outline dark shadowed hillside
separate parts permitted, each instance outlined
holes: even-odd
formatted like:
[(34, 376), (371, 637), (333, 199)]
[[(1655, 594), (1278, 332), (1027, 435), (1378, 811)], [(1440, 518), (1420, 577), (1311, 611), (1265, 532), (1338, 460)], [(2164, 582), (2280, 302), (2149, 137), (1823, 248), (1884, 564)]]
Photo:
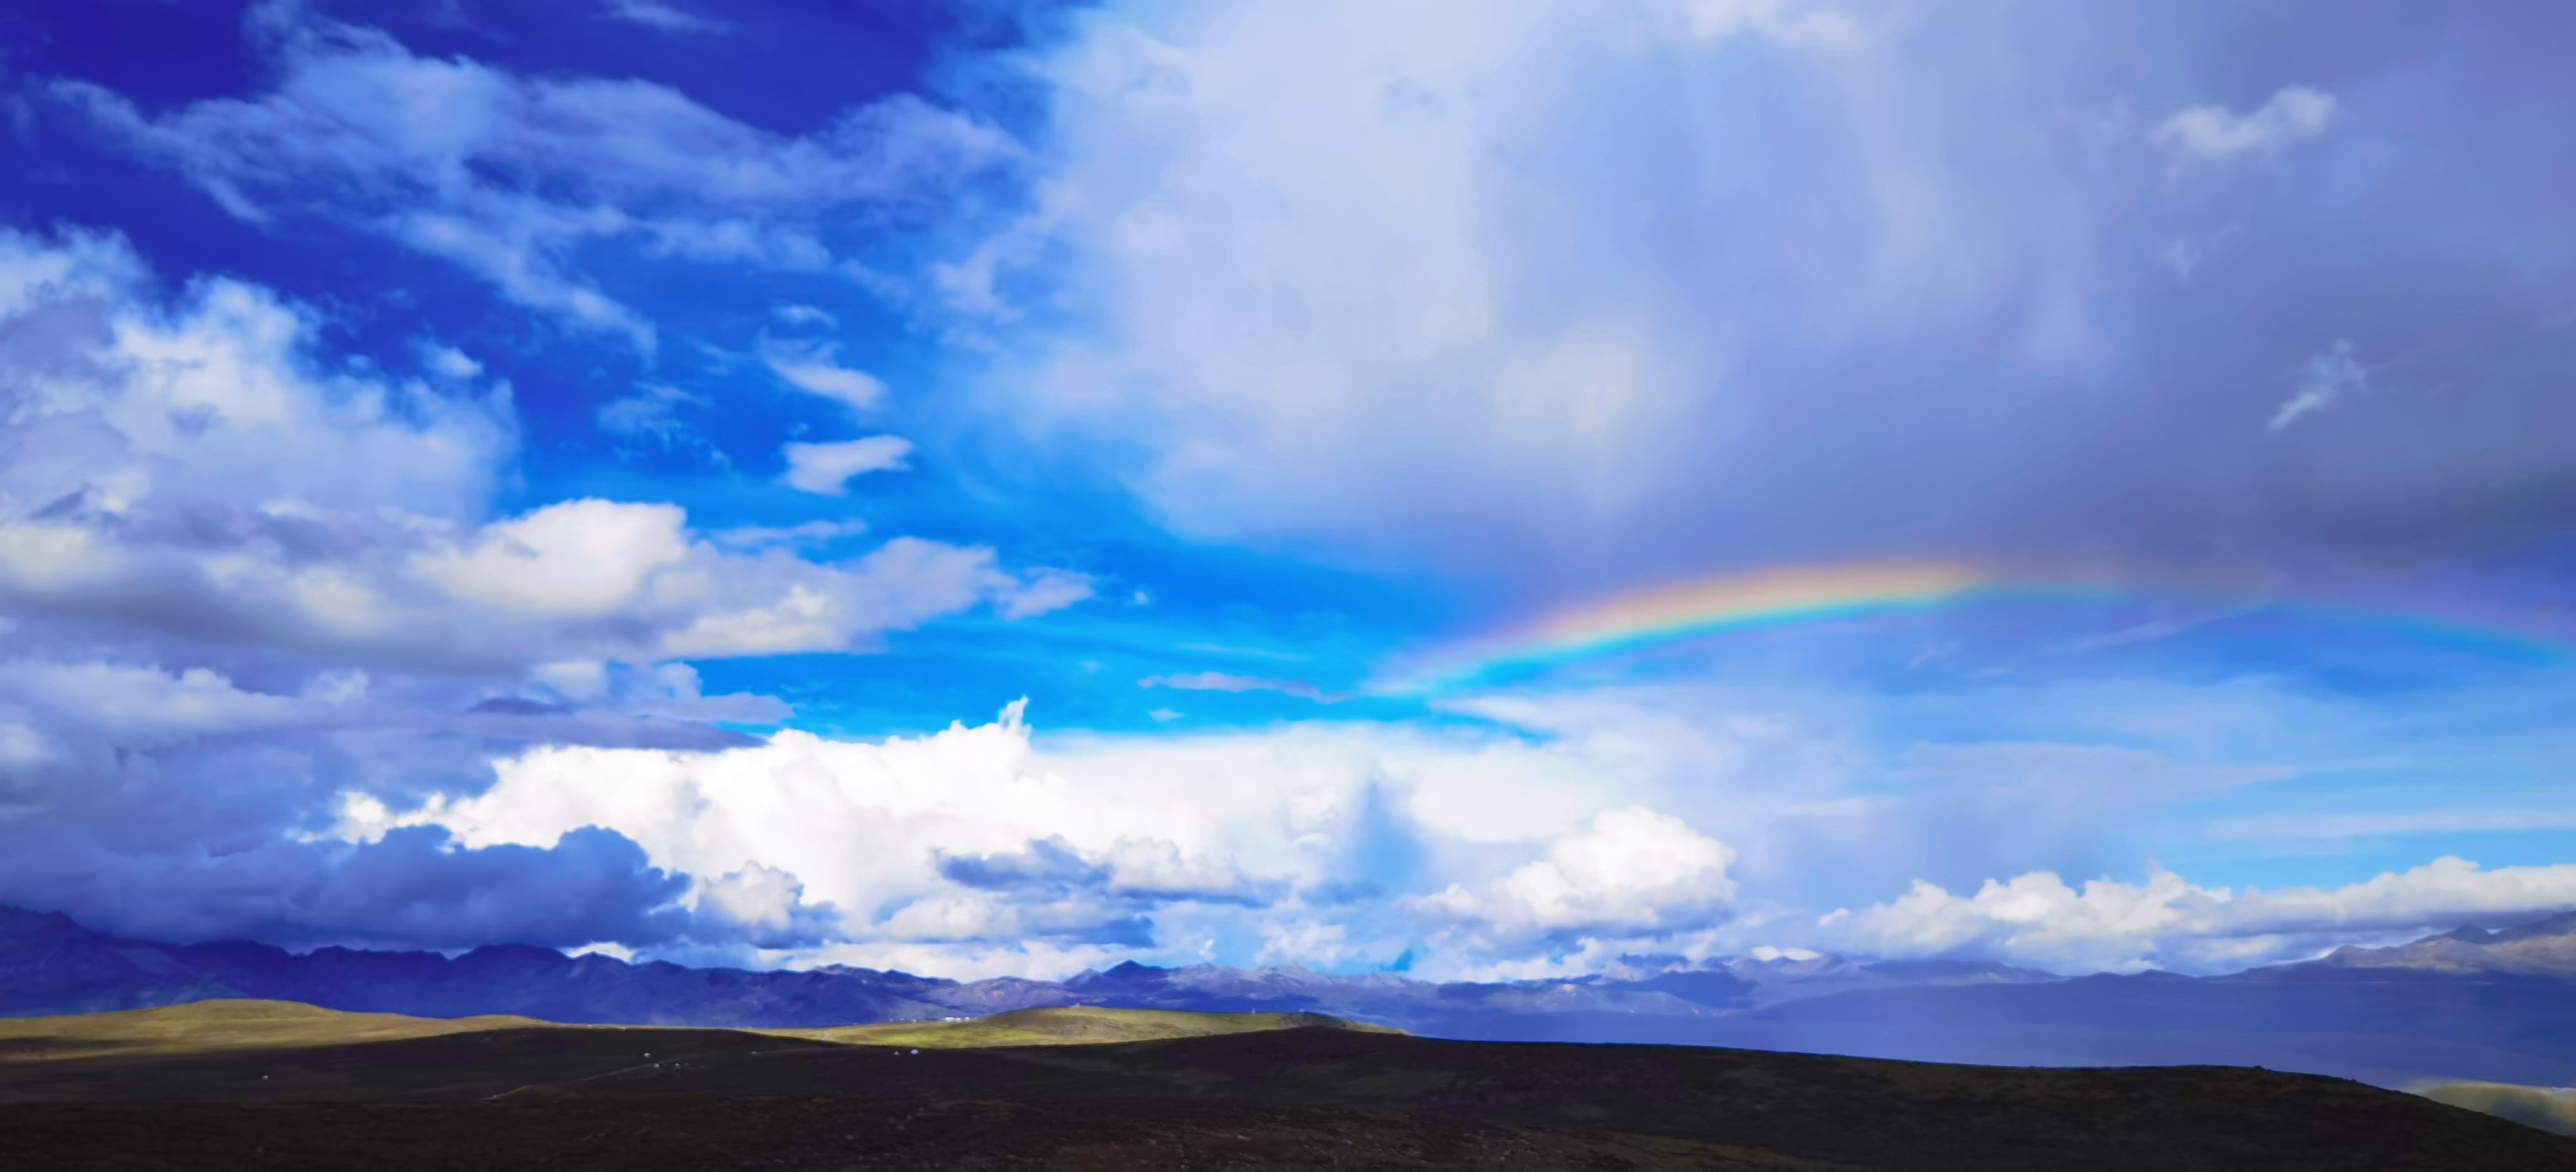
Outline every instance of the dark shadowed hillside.
[(2576, 1168), (2576, 1142), (2422, 1098), (2319, 1077), (2235, 1069), (2009, 1070), (1678, 1047), (1469, 1043), (1312, 1027), (1120, 1044), (946, 1050), (769, 1037), (730, 1030), (503, 1028), (353, 1045), (0, 1061), (0, 1164), (142, 1166), (230, 1153), (243, 1165), (421, 1167), (578, 1160), (603, 1166), (958, 1167), (2033, 1168)]

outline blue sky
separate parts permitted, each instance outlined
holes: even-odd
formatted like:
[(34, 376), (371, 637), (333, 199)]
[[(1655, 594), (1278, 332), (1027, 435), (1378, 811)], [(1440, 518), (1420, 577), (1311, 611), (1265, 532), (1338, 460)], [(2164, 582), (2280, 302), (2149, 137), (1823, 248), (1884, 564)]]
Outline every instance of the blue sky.
[[(1486, 977), (1575, 973), (1628, 953), (1716, 957), (1763, 945), (2090, 968), (2217, 970), (2576, 905), (2576, 397), (2576, 238), (2558, 196), (2576, 176), (2563, 6), (1632, 0), (1611, 4), (688, 3), (683, 0), (195, 4), (0, 5), (0, 453), (0, 898), (145, 936), (450, 948), (507, 940), (713, 961), (1053, 975), (1126, 957)], [(1412, 666), (1655, 589), (1895, 563), (2066, 588), (1733, 627), (1424, 683)]]

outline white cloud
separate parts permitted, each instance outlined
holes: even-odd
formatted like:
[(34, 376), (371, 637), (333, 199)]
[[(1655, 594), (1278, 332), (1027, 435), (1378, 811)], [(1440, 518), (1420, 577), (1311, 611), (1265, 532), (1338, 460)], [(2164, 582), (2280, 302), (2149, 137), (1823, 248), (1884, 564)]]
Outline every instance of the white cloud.
[(624, 504), (588, 498), (551, 505), (518, 518), (481, 527), (468, 546), (449, 546), (415, 556), (415, 570), (459, 599), (490, 608), (554, 618), (595, 615), (624, 608), (641, 594), (649, 577), (689, 557), (684, 511), (676, 506)]
[(2277, 432), (2304, 417), (2329, 408), (2349, 394), (2369, 392), (2371, 372), (2354, 357), (2352, 343), (2339, 339), (2332, 347), (2310, 358), (2304, 369), (2296, 392), (2278, 408), (2268, 424), (2269, 430)]
[[(1143, 888), (1195, 873), (1240, 874), (1235, 860), (1208, 857), (1219, 846), (1217, 820), (1277, 818), (1277, 797), (1248, 792), (1229, 802), (1178, 804), (1155, 799), (1163, 778), (1061, 774), (1062, 762), (1035, 755), (1014, 710), (998, 723), (882, 742), (834, 742), (786, 731), (755, 748), (712, 754), (628, 753), (553, 747), (496, 763), (500, 781), (481, 796), (435, 800), (423, 810), (392, 821), (444, 824), (469, 843), (549, 843), (584, 824), (608, 826), (641, 843), (656, 862), (711, 880), (756, 867), (792, 874), (811, 898), (828, 899), (858, 919), (850, 934), (940, 940), (1009, 938), (1026, 926), (1004, 918), (1021, 913), (939, 878), (940, 856), (1006, 856), (1042, 839), (1055, 839), (1101, 862), (1121, 883)], [(885, 908), (896, 926), (879, 933), (867, 922)], [(1283, 861), (1294, 851), (1274, 836), (1272, 852)], [(356, 834), (381, 833), (362, 818), (349, 829)]]
[(473, 378), (482, 374), (484, 368), (480, 362), (456, 348), (424, 340), (419, 346), (419, 353), (424, 366), (433, 372), (447, 378), (460, 380)]
[(56, 750), (49, 738), (24, 723), (13, 720), (0, 720), (0, 768), (24, 768), (44, 763), (54, 758)]
[[(1592, 5), (1459, 1), (1407, 6), (1267, 1), (1209, 6), (1104, 5), (1035, 66), (1052, 93), (1053, 125), (1031, 214), (962, 250), (941, 276), (953, 310), (1010, 320), (1004, 291), (1024, 286), (1071, 310), (1066, 328), (1003, 331), (991, 413), (1041, 435), (1141, 450), (1132, 481), (1172, 522), (1195, 535), (1345, 541), (1394, 559), (1456, 558), (1521, 567), (1536, 548), (1566, 566), (1637, 557), (1678, 526), (1777, 523), (1767, 485), (1821, 474), (1785, 456), (1871, 412), (1853, 402), (1879, 393), (1849, 365), (1856, 344), (1969, 336), (2000, 362), (2061, 371), (2098, 357), (2108, 343), (2089, 318), (2101, 280), (2086, 179), (2025, 144), (2031, 95), (1998, 80), (1935, 117), (1917, 98), (1934, 70), (1830, 7), (1782, 0)], [(1795, 387), (1837, 385), (1833, 407)]]
[(1150, 676), (1138, 680), (1138, 687), (1237, 693), (1260, 691), (1276, 692), (1316, 701), (1337, 700), (1341, 697), (1325, 695), (1316, 685), (1303, 681), (1237, 675), (1210, 671), (1196, 673)]
[(408, 210), (383, 221), (380, 229), (404, 245), (448, 261), (493, 284), (504, 297), (525, 307), (556, 313), (584, 327), (625, 336), (641, 349), (651, 350), (656, 342), (655, 330), (634, 311), (578, 277), (567, 274), (557, 257), (592, 239), (616, 235), (629, 226), (624, 217), (601, 209), (565, 211), (520, 198), (491, 199), (478, 217), (418, 209)]
[(595, 412), (596, 423), (603, 432), (629, 440), (652, 440), (667, 448), (695, 437), (692, 429), (678, 417), (678, 409), (684, 405), (702, 407), (710, 405), (708, 397), (675, 387), (657, 384), (638, 384), (630, 394), (604, 402)]
[(832, 327), (837, 326), (838, 320), (832, 313), (813, 306), (801, 304), (788, 304), (775, 308), (772, 313), (777, 319), (790, 325)]
[[(2576, 904), (2576, 867), (2485, 870), (2453, 859), (2340, 889), (2230, 893), (2159, 871), (2143, 883), (2070, 883), (2023, 860), (2090, 854), (2107, 832), (2281, 776), (2274, 768), (2181, 760), (2129, 747), (2025, 744), (1906, 747), (1881, 757), (1815, 711), (1753, 709), (1770, 694), (1626, 690), (1491, 697), (1437, 725), (1315, 721), (1236, 731), (1034, 735), (1013, 710), (995, 724), (856, 742), (782, 731), (748, 747), (705, 752), (543, 747), (495, 761), (496, 784), (421, 798), (362, 787), (345, 831), (361, 838), (402, 822), (446, 826), (468, 844), (545, 844), (586, 825), (631, 836), (655, 863), (707, 884), (755, 865), (794, 876), (808, 923), (824, 903), (838, 910), (831, 944), (782, 959), (875, 956), (946, 974), (973, 971), (1024, 945), (1188, 960), (1210, 934), (1263, 943), (1267, 960), (1315, 964), (1387, 961), (1409, 949), (1426, 977), (1536, 977), (1595, 969), (1626, 952), (1719, 956), (1762, 946), (1878, 956), (1981, 956), (2064, 971), (2160, 966), (2206, 972), (2313, 955), (2335, 944)], [(2230, 720), (2293, 721), (2343, 740), (2330, 716), (2262, 703), (2239, 691), (2199, 698), (2215, 720), (2165, 702), (2090, 692), (2064, 698), (2070, 710), (2119, 713), (2131, 737), (2165, 719), (2187, 723), (2190, 736), (2232, 735)], [(1972, 878), (1906, 883), (1924, 869)], [(1926, 714), (1874, 712), (1905, 724)], [(1248, 942), (1222, 959), (1251, 960)]]
[[(1017, 155), (1015, 143), (991, 126), (904, 94), (853, 108), (808, 136), (783, 136), (725, 117), (662, 85), (576, 76), (525, 77), (462, 57), (421, 58), (383, 32), (329, 21), (298, 5), (263, 9), (251, 24), (278, 80), (274, 91), (252, 99), (207, 99), (155, 115), (106, 89), (83, 82), (55, 82), (50, 89), (137, 154), (180, 171), (233, 215), (260, 224), (307, 216), (338, 222), (450, 261), (490, 283), (515, 302), (651, 347), (654, 329), (586, 274), (578, 255), (603, 243), (620, 242), (636, 253), (812, 271), (829, 266), (832, 252), (813, 234), (829, 208), (912, 201)], [(615, 13), (673, 30), (699, 18), (654, 0), (622, 0)]]
[(747, 693), (705, 695), (700, 674), (689, 664), (676, 662), (642, 665), (578, 660), (539, 665), (528, 672), (528, 678), (553, 697), (596, 709), (676, 721), (778, 724), (792, 715), (793, 707), (773, 697)]
[(869, 650), (883, 632), (903, 629), (989, 601), (1005, 607), (1027, 584), (997, 567), (992, 551), (904, 537), (890, 540), (857, 558), (827, 565), (806, 562), (778, 551), (755, 557), (710, 559), (699, 564), (710, 572), (683, 579), (661, 598), (683, 604), (686, 623), (661, 638), (657, 658), (694, 658), (783, 654), (828, 650)]
[(996, 605), (1002, 618), (1014, 620), (1038, 616), (1070, 606), (1094, 596), (1095, 584), (1090, 576), (1070, 570), (1040, 567), (1027, 572), (1024, 584), (1004, 595)]
[(823, 544), (859, 535), (867, 531), (868, 526), (863, 520), (849, 519), (805, 522), (790, 526), (742, 526), (709, 533), (709, 540), (726, 549), (757, 550), (775, 547), (794, 548)]
[(731, 26), (725, 22), (695, 13), (661, 0), (607, 0), (607, 11), (616, 18), (671, 33), (721, 33), (730, 31)]
[(2154, 966), (2203, 971), (2299, 957), (2321, 951), (2323, 941), (2374, 931), (2441, 929), (2503, 917), (2535, 916), (2576, 905), (2576, 864), (2486, 869), (2454, 856), (2339, 888), (2240, 892), (2201, 887), (2160, 869), (2142, 885), (2099, 879), (2074, 887), (2050, 872), (1986, 881), (1974, 894), (1962, 896), (1920, 881), (1904, 897), (1858, 910), (1839, 910), (1821, 919), (1812, 940), (1833, 949), (1882, 956), (1969, 954), (2067, 971), (2131, 970)]
[(297, 697), (246, 691), (220, 673), (201, 667), (172, 672), (157, 668), (95, 662), (71, 663), (24, 660), (0, 664), (0, 692), (44, 713), (49, 727), (74, 727), (110, 733), (148, 737), (234, 731), (279, 726), (308, 717), (307, 705)]
[(1473, 920), (1502, 932), (1553, 934), (1581, 931), (1605, 934), (1642, 935), (1703, 926), (1724, 915), (1736, 892), (1726, 872), (1736, 857), (1732, 849), (1695, 831), (1678, 819), (1640, 807), (1628, 807), (1598, 812), (1585, 829), (1550, 843), (1545, 857), (1516, 868), (1501, 879), (1475, 888), (1454, 885), (1422, 901), (1435, 914)]
[(735, 553), (695, 535), (676, 505), (567, 500), (487, 523), (483, 515), (517, 436), (506, 384), (433, 386), (364, 379), (311, 354), (309, 314), (252, 285), (204, 280), (165, 306), (119, 241), (78, 236), (59, 245), (0, 232), (0, 368), (31, 373), (6, 385), (4, 434), (18, 457), (0, 465), (0, 601), (54, 615), (82, 615), (204, 638), (421, 664), (494, 667), (578, 660), (654, 662), (673, 657), (869, 649), (880, 634), (986, 603), (1015, 616), (1069, 588), (1058, 570), (1025, 579), (999, 569), (992, 551), (898, 538), (850, 560), (814, 563), (779, 545)]
[[(997, 723), (877, 741), (836, 741), (782, 731), (756, 747), (705, 753), (546, 747), (493, 763), (499, 780), (486, 791), (445, 795), (406, 811), (360, 793), (345, 801), (343, 834), (366, 839), (403, 823), (446, 826), (468, 845), (549, 843), (581, 826), (600, 825), (636, 840), (656, 864), (712, 882), (754, 866), (792, 875), (808, 900), (836, 905), (849, 946), (881, 956), (902, 945), (940, 945), (904, 953), (917, 968), (962, 972), (970, 956), (1034, 931), (1071, 942), (1088, 933), (1130, 933), (1137, 913), (1177, 926), (1199, 915), (1290, 921), (1348, 916), (1350, 908), (1302, 910), (1287, 892), (1342, 875), (1372, 787), (1391, 786), (1400, 798), (1432, 776), (1517, 754), (1550, 771), (1561, 789), (1581, 794), (1592, 766), (1577, 754), (1472, 732), (1436, 733), (1373, 725), (1291, 727), (1271, 733), (1033, 741), (1015, 706)], [(1660, 814), (1622, 810), (1545, 849), (1543, 860), (1571, 889), (1551, 895), (1536, 872), (1505, 878), (1519, 860), (1468, 853), (1451, 879), (1503, 901), (1493, 906), (1518, 932), (1589, 916), (1631, 926), (1681, 922), (1687, 909), (1725, 889), (1723, 849)], [(1451, 842), (1452, 828), (1416, 813), (1425, 832)]]
[(610, 686), (609, 664), (594, 660), (569, 660), (537, 665), (529, 670), (529, 678), (567, 699), (574, 701), (586, 701), (596, 699), (606, 694)]
[(2176, 114), (2153, 131), (2155, 140), (2184, 157), (2207, 161), (2223, 161), (2251, 154), (2268, 154), (2320, 135), (2331, 125), (2338, 108), (2334, 96), (2306, 86), (2288, 86), (2276, 92), (2268, 101), (2250, 114), (2238, 114), (2219, 105), (2193, 107)]
[(838, 365), (837, 345), (826, 343), (798, 343), (767, 341), (762, 346), (762, 359), (779, 378), (802, 391), (842, 403), (853, 411), (869, 411), (881, 405), (888, 390), (883, 382), (866, 372)]
[(801, 901), (801, 888), (792, 874), (772, 868), (753, 865), (698, 885), (696, 891), (700, 908), (712, 907), (734, 922), (782, 931), (792, 923), (797, 904)]
[(264, 289), (230, 280), (200, 280), (169, 306), (157, 305), (138, 261), (114, 238), (74, 236), (60, 243), (0, 232), (0, 319), (26, 326), (0, 344), (0, 365), (45, 374), (14, 386), (5, 425), (21, 446), (0, 473), (0, 515), (25, 524), (51, 505), (55, 517), (87, 510), (142, 523), (133, 510), (153, 497), (232, 501), (282, 512), (330, 506), (456, 516), (478, 507), (517, 441), (506, 384), (441, 392), (416, 383), (379, 382), (327, 370), (307, 357), (308, 317)]
[(848, 480), (865, 473), (904, 469), (913, 445), (899, 436), (879, 435), (848, 441), (825, 443), (789, 442), (781, 450), (789, 465), (783, 482), (804, 492), (836, 496), (845, 494)]

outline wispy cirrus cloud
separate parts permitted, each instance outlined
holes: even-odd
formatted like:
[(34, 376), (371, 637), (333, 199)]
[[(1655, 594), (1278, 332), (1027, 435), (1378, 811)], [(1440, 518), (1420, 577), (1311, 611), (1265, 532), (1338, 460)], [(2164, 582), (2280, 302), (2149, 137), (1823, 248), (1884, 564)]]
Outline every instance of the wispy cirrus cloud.
[(1330, 703), (1346, 698), (1338, 694), (1329, 693), (1306, 681), (1251, 676), (1206, 671), (1195, 673), (1150, 676), (1138, 680), (1138, 687), (1228, 693), (1273, 692), (1313, 701)]
[(837, 345), (826, 343), (765, 340), (760, 351), (763, 362), (780, 380), (801, 391), (839, 403), (855, 412), (867, 412), (883, 405), (888, 390), (884, 382), (869, 373), (840, 364)]
[[(820, 236), (824, 215), (837, 209), (913, 207), (1018, 154), (1016, 143), (989, 124), (906, 93), (852, 107), (823, 129), (803, 136), (777, 134), (725, 116), (666, 86), (638, 80), (524, 76), (465, 57), (421, 57), (381, 30), (330, 20), (295, 5), (262, 8), (251, 29), (279, 76), (275, 90), (255, 97), (211, 99), (150, 113), (114, 91), (80, 80), (55, 80), (47, 91), (134, 154), (178, 171), (238, 218), (261, 225), (314, 220), (371, 233), (462, 267), (514, 302), (649, 348), (656, 337), (651, 321), (589, 273), (584, 252), (606, 246), (632, 255), (806, 271), (830, 269), (836, 256)], [(614, 12), (668, 30), (710, 31), (712, 23), (666, 3), (625, 0)]]
[(2376, 812), (2311, 812), (2233, 817), (2213, 821), (2206, 830), (2215, 838), (2290, 841), (2346, 840), (2387, 836), (2541, 832), (2576, 829), (2576, 808), (2545, 807), (2448, 807)]
[(2305, 417), (2326, 410), (2350, 395), (2368, 392), (2370, 388), (2370, 370), (2356, 359), (2351, 341), (2339, 339), (2333, 346), (2309, 359), (2304, 368), (2295, 393), (2280, 405), (2269, 421), (2268, 430), (2278, 432)]
[(670, 33), (695, 34), (720, 34), (731, 30), (731, 24), (662, 0), (607, 0), (607, 12), (615, 18)]

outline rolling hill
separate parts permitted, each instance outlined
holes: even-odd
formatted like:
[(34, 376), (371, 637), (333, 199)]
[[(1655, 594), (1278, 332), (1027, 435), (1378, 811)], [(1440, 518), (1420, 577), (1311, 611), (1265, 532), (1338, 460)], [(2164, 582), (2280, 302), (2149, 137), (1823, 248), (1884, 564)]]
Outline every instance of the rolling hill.
[[(199, 1165), (218, 1152), (262, 1166), (454, 1167), (569, 1163), (647, 1169), (696, 1167), (1929, 1168), (2576, 1168), (2576, 1141), (2421, 1098), (2339, 1080), (2244, 1069), (2013, 1070), (1667, 1046), (1470, 1043), (1343, 1028), (1215, 1029), (1152, 1041), (1063, 1045), (1062, 1022), (1158, 1023), (1161, 1016), (1083, 1014), (1029, 1018), (1058, 1045), (994, 1046), (968, 1031), (950, 1031), (953, 1048), (855, 1044), (718, 1029), (504, 1026), (318, 1046), (312, 1017), (275, 1050), (185, 1045), (0, 1061), (0, 1165), (19, 1167)], [(231, 1010), (199, 1017), (220, 1029)]]
[(276, 1050), (397, 1040), (545, 1025), (531, 1019), (503, 1014), (439, 1020), (390, 1014), (345, 1013), (294, 1002), (240, 999), (215, 999), (162, 1008), (52, 1017), (0, 1019), (0, 1062), (134, 1055), (162, 1056), (232, 1050)]
[(2489, 1083), (2456, 1083), (2425, 1087), (2417, 1092), (2434, 1100), (2496, 1116), (2564, 1136), (2576, 1134), (2576, 1089), (2557, 1087), (2536, 1087)]
[(108, 937), (61, 917), (0, 908), (0, 1016), (140, 1008), (214, 998), (290, 999), (342, 1010), (447, 1018), (500, 1013), (550, 1021), (816, 1030), (1073, 1006), (1166, 1011), (1321, 1015), (1443, 1037), (1495, 1041), (1650, 1042), (1829, 1053), (1934, 1062), (2074, 1066), (2201, 1064), (2257, 1066), (2347, 1077), (2397, 1089), (2438, 1082), (2576, 1085), (2576, 944), (2576, 916), (2499, 929), (2465, 928), (2392, 949), (2346, 949), (2318, 960), (2207, 978), (2160, 973), (2066, 977), (1970, 961), (1876, 962), (1810, 955), (1751, 957), (1692, 964), (1673, 958), (1624, 958), (1599, 975), (1549, 981), (1429, 983), (1390, 974), (1330, 975), (1297, 969), (1161, 968), (1130, 962), (1056, 982), (1009, 978), (969, 983), (837, 966), (801, 971), (702, 969), (514, 946), (486, 947), (459, 955), (324, 948), (301, 954), (247, 942), (170, 945)]
[[(154, 1060), (227, 1051), (279, 1052), (475, 1034), (586, 1031), (625, 1037), (648, 1027), (559, 1024), (503, 1014), (450, 1019), (344, 1012), (293, 1002), (213, 998), (174, 1007), (0, 1020), (0, 1063), (38, 1063), (88, 1059)], [(659, 1029), (699, 1047), (716, 1038), (770, 1037), (848, 1045), (946, 1049), (1132, 1042), (1310, 1028), (1396, 1033), (1401, 1031), (1314, 1014), (1240, 1014), (1066, 1007), (1013, 1011), (981, 1018), (741, 1032), (707, 1028)]]
[(761, 1030), (765, 1034), (850, 1044), (952, 1049), (1015, 1046), (1074, 1045), (1209, 1036), (1298, 1028), (1352, 1029), (1369, 1032), (1402, 1033), (1396, 1029), (1308, 1013), (1215, 1013), (1072, 1006), (1010, 1011), (979, 1018), (913, 1023), (884, 1023), (813, 1029)]

